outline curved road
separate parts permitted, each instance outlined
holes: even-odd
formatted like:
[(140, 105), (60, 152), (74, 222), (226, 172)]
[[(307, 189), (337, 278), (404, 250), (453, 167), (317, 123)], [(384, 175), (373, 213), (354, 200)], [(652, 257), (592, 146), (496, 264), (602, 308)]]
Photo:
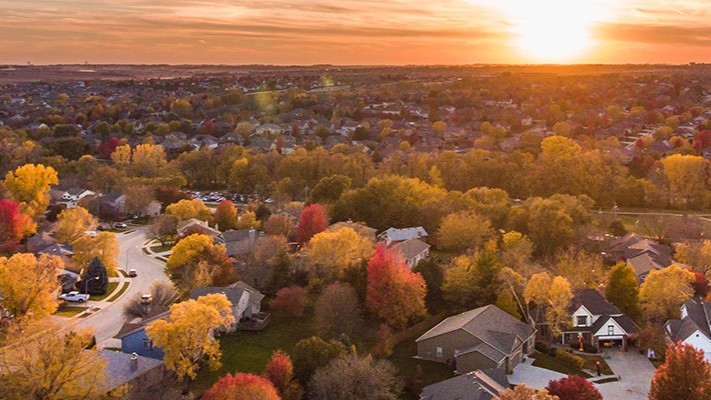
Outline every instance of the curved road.
[(94, 328), (96, 341), (100, 343), (112, 338), (120, 329), (126, 320), (123, 314), (123, 306), (133, 298), (149, 292), (151, 285), (156, 281), (170, 282), (164, 272), (165, 263), (142, 252), (142, 247), (146, 240), (147, 227), (135, 227), (137, 231), (126, 234), (116, 234), (120, 247), (120, 253), (118, 261), (119, 269), (136, 269), (138, 277), (124, 279), (130, 281), (129, 289), (122, 294), (120, 298), (111, 303), (102, 303), (102, 309), (88, 317), (79, 320), (72, 325), (76, 328)]

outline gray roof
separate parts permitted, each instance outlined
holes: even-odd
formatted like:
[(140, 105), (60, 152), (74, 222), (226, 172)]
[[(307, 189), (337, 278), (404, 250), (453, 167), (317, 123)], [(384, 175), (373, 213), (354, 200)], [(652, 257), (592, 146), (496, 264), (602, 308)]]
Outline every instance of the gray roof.
[(508, 388), (509, 384), (507, 377), (504, 371), (500, 369), (491, 369), (487, 370), (477, 370), (440, 382), (430, 385), (424, 388), (420, 396), (420, 400), (491, 400), (502, 391)]
[(403, 256), (407, 259), (412, 259), (421, 253), (429, 249), (431, 246), (419, 239), (415, 238), (411, 238), (393, 245), (392, 248), (396, 248), (399, 249)]
[(686, 302), (683, 306), (686, 310), (687, 315), (682, 320), (671, 320), (667, 321), (666, 326), (667, 331), (672, 341), (682, 341), (686, 339), (696, 331), (700, 331), (711, 340), (711, 302), (703, 302), (692, 299)]
[[(516, 337), (524, 341), (536, 332), (531, 326), (522, 322), (494, 305), (488, 305), (453, 316), (446, 319), (415, 340), (418, 342), (459, 330), (463, 330), (504, 355), (509, 355), (514, 348)], [(486, 354), (490, 349), (483, 347), (463, 349), (462, 353), (466, 351), (479, 351), (486, 355), (495, 357), (492, 353)]]
[(202, 287), (194, 289), (190, 294), (190, 299), (196, 299), (199, 297), (211, 294), (219, 293), (224, 294), (233, 305), (237, 304), (245, 291), (249, 293), (249, 300), (253, 303), (260, 303), (264, 296), (264, 295), (254, 288), (241, 281), (237, 282), (225, 287)]
[(581, 289), (577, 289), (573, 291), (574, 296), (571, 302), (572, 307), (572, 311), (577, 310), (580, 306), (584, 306), (588, 311), (594, 315), (618, 315), (622, 314), (618, 308), (604, 299), (602, 295), (597, 290), (588, 288), (583, 288)]
[(613, 319), (627, 334), (638, 333), (640, 330), (636, 323), (627, 316), (623, 314), (614, 317), (607, 315), (603, 315), (598, 318), (589, 330), (594, 333), (600, 330), (604, 326), (605, 326), (610, 319)]
[(131, 368), (131, 354), (109, 350), (101, 350), (100, 353), (102, 358), (106, 359), (106, 391), (109, 391), (117, 387), (127, 383), (152, 370), (159, 367), (165, 363), (161, 360), (141, 356), (137, 356), (137, 361), (135, 370)]
[(404, 228), (401, 229), (393, 228), (392, 227), (379, 234), (378, 237), (382, 239), (389, 238), (392, 242), (403, 241), (412, 238), (420, 238), (427, 237), (428, 235), (424, 228), (420, 226), (416, 227)]
[(634, 268), (636, 275), (642, 275), (654, 270), (660, 270), (670, 265), (659, 261), (664, 261), (659, 258), (648, 252), (645, 252), (638, 255), (627, 260), (628, 264)]
[(244, 241), (250, 239), (250, 231), (253, 232), (251, 240), (256, 240), (256, 230), (252, 229), (245, 229), (243, 230), (229, 230), (222, 232), (222, 236), (225, 242), (239, 242)]

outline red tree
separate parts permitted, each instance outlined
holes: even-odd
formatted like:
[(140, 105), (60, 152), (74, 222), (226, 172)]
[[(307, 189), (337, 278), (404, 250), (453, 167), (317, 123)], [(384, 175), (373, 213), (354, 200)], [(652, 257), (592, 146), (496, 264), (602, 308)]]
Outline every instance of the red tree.
[(19, 241), (23, 236), (27, 227), (30, 222), (28, 217), (22, 213), (18, 204), (10, 200), (4, 199), (0, 201), (0, 243), (9, 243)]
[(419, 273), (412, 273), (403, 260), (400, 253), (387, 248), (384, 244), (378, 244), (375, 253), (368, 263), (368, 279), (366, 295), (366, 307), (372, 313), (383, 319), (391, 326), (400, 328), (406, 326), (408, 322), (425, 314), (426, 310), (424, 301), (427, 289), (424, 279)]
[(678, 399), (693, 400), (707, 400), (711, 398), (711, 364), (704, 357), (704, 352), (688, 344), (677, 342), (669, 345), (666, 352), (666, 362), (655, 371), (651, 384), (648, 399), (653, 400), (674, 400)]
[(111, 154), (115, 151), (120, 143), (118, 138), (113, 137), (101, 142), (97, 148), (97, 152), (102, 158), (106, 159), (110, 159)]
[(166, 207), (170, 205), (178, 202), (185, 199), (191, 199), (191, 196), (187, 193), (180, 190), (174, 187), (162, 186), (155, 189), (156, 199), (162, 203), (163, 207)]
[(223, 231), (234, 229), (237, 227), (238, 220), (237, 211), (232, 201), (225, 199), (220, 202), (217, 206), (214, 213), (213, 218), (215, 223), (220, 230)]
[(277, 390), (278, 394), (281, 396), (282, 400), (299, 400), (303, 395), (303, 391), (300, 385), (293, 378), (293, 365), (289, 356), (281, 350), (277, 350), (273, 352), (272, 357), (267, 365), (263, 376), (269, 380)]
[(272, 300), (270, 304), (273, 310), (283, 313), (290, 316), (297, 317), (302, 316), (308, 303), (307, 291), (304, 288), (296, 286), (292, 286), (281, 289), (277, 292), (276, 297)]
[(695, 280), (690, 283), (695, 292), (694, 295), (700, 297), (705, 298), (711, 290), (711, 285), (710, 285), (708, 277), (704, 274), (700, 272), (694, 272), (695, 276)]
[(586, 379), (576, 375), (570, 375), (570, 376), (557, 380), (551, 380), (546, 388), (551, 395), (558, 396), (560, 400), (602, 400), (603, 398), (599, 391), (595, 388), (593, 384)]
[(328, 217), (324, 208), (324, 207), (319, 204), (313, 204), (303, 209), (301, 217), (296, 230), (297, 240), (300, 245), (304, 245), (315, 235), (323, 231), (328, 227), (329, 223)]
[(233, 376), (228, 374), (220, 379), (202, 396), (201, 400), (280, 400), (276, 390), (270, 381), (265, 378), (250, 374), (238, 373)]

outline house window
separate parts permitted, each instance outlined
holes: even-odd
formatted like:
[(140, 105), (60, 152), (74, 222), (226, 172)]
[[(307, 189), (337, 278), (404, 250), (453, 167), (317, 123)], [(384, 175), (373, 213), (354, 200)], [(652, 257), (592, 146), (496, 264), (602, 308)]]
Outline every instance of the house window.
[(152, 340), (145, 338), (147, 339), (143, 339), (143, 343), (144, 349), (148, 350), (152, 350), (153, 346), (153, 344)]
[(612, 335), (614, 335), (614, 326), (612, 325), (608, 325), (607, 328), (607, 332), (608, 330), (607, 334), (611, 336)]
[(587, 316), (577, 316), (577, 326), (586, 326), (587, 324)]
[(436, 350), (436, 355), (438, 358), (442, 358), (443, 356), (443, 349), (441, 347), (437, 347)]

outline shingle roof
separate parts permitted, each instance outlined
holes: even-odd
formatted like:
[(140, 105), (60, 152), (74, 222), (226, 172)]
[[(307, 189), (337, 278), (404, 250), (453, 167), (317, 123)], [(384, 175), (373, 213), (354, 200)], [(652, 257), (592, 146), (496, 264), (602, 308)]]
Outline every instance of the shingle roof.
[(508, 388), (509, 384), (507, 377), (504, 371), (499, 369), (491, 369), (487, 370), (478, 370), (436, 383), (428, 386), (424, 388), (420, 396), (420, 400), (491, 400), (502, 391)]
[(574, 296), (571, 302), (573, 312), (583, 305), (588, 311), (594, 315), (617, 315), (621, 314), (620, 310), (612, 304), (606, 301), (597, 290), (588, 288), (584, 288), (580, 289), (577, 289), (573, 291)]
[(431, 246), (419, 239), (415, 238), (411, 238), (393, 245), (392, 248), (398, 249), (406, 259), (412, 259), (423, 252), (429, 249)]
[[(418, 342), (461, 329), (496, 350), (507, 355), (514, 349), (515, 337), (519, 338), (523, 341), (529, 338), (535, 331), (532, 327), (520, 321), (504, 311), (493, 305), (488, 305), (453, 316), (446, 319), (415, 340)], [(471, 351), (480, 350), (485, 356), (494, 355), (483, 353), (489, 350), (483, 347), (476, 349), (467, 349)]]
[(668, 333), (673, 341), (685, 340), (696, 331), (700, 331), (711, 340), (711, 302), (699, 302), (692, 299), (687, 301), (684, 305), (687, 314), (682, 320), (670, 320), (666, 322)]
[(392, 227), (383, 232), (377, 236), (382, 239), (389, 238), (392, 242), (403, 241), (412, 238), (420, 238), (429, 236), (423, 227), (419, 226), (420, 227), (401, 228), (403, 229), (392, 228)]
[(190, 294), (190, 299), (193, 299), (210, 294), (220, 293), (224, 294), (233, 305), (237, 304), (245, 291), (249, 293), (249, 300), (253, 303), (260, 303), (264, 296), (264, 295), (254, 288), (243, 282), (239, 281), (225, 287), (203, 287), (194, 289)]
[(663, 269), (668, 265), (661, 263), (659, 259), (648, 252), (645, 252), (638, 255), (627, 260), (628, 264), (634, 268), (636, 275), (642, 275), (651, 271)]
[(102, 358), (106, 359), (106, 379), (105, 383), (107, 391), (111, 390), (117, 387), (127, 383), (140, 376), (152, 370), (161, 366), (164, 362), (161, 360), (141, 356), (137, 356), (136, 369), (131, 369), (131, 362), (132, 354), (108, 350), (101, 350), (100, 353)]
[(625, 314), (617, 316), (603, 315), (598, 318), (589, 330), (594, 333), (598, 331), (607, 324), (610, 319), (612, 319), (628, 334), (636, 333), (640, 331), (640, 330), (636, 323), (629, 318)]

